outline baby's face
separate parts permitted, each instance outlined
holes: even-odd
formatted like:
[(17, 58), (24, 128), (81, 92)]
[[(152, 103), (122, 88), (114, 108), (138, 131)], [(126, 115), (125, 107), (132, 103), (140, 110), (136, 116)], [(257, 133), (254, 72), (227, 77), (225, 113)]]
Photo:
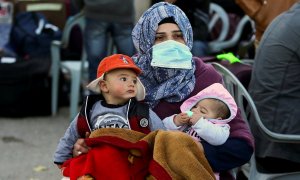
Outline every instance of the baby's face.
[(194, 106), (191, 110), (194, 114), (195, 115), (200, 117), (197, 118), (199, 118), (203, 117), (207, 119), (214, 119), (218, 118), (217, 115), (216, 108), (217, 110), (216, 103), (211, 99), (203, 99)]

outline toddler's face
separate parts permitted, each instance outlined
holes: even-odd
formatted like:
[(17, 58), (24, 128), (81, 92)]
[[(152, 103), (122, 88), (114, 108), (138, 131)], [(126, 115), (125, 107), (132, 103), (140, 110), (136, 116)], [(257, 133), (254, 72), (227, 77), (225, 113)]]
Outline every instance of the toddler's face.
[(117, 104), (124, 103), (128, 101), (131, 98), (135, 97), (137, 93), (137, 77), (136, 73), (132, 70), (128, 69), (116, 69), (111, 71), (106, 74), (105, 82), (107, 90), (107, 95), (109, 96), (110, 102), (112, 101)]

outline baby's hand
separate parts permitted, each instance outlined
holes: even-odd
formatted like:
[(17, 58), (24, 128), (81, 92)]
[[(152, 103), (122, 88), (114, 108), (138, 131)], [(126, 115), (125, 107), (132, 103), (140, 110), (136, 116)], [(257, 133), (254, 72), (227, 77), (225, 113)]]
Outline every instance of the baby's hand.
[(191, 118), (190, 119), (190, 124), (195, 125), (199, 120), (199, 119), (203, 117), (204, 119), (203, 114), (197, 112), (193, 112), (193, 114)]
[(174, 120), (173, 120), (176, 126), (181, 126), (185, 124), (189, 123), (190, 119), (189, 115), (186, 113), (179, 113), (181, 114), (177, 114), (174, 118)]

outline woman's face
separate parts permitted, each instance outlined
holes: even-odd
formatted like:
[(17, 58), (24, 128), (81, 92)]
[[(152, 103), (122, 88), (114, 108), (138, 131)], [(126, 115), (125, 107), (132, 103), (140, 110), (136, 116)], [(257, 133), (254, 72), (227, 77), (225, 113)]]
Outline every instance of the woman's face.
[(158, 44), (165, 41), (169, 40), (173, 40), (181, 43), (186, 44), (184, 40), (183, 35), (177, 24), (171, 23), (166, 23), (159, 25), (157, 31), (156, 30), (155, 43), (153, 44)]

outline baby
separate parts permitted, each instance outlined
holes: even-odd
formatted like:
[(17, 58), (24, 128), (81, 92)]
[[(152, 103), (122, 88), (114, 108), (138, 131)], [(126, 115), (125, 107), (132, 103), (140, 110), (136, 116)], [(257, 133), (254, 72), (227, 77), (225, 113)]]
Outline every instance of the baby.
[(229, 136), (230, 132), (230, 127), (227, 122), (231, 121), (236, 115), (237, 111), (237, 106), (233, 98), (223, 85), (219, 83), (215, 83), (200, 92), (194, 96), (189, 98), (181, 105), (181, 109), (182, 113), (173, 115), (164, 119), (163, 122), (165, 126), (168, 130), (179, 130), (187, 133), (199, 141), (203, 140), (213, 145), (220, 145), (226, 142)]

